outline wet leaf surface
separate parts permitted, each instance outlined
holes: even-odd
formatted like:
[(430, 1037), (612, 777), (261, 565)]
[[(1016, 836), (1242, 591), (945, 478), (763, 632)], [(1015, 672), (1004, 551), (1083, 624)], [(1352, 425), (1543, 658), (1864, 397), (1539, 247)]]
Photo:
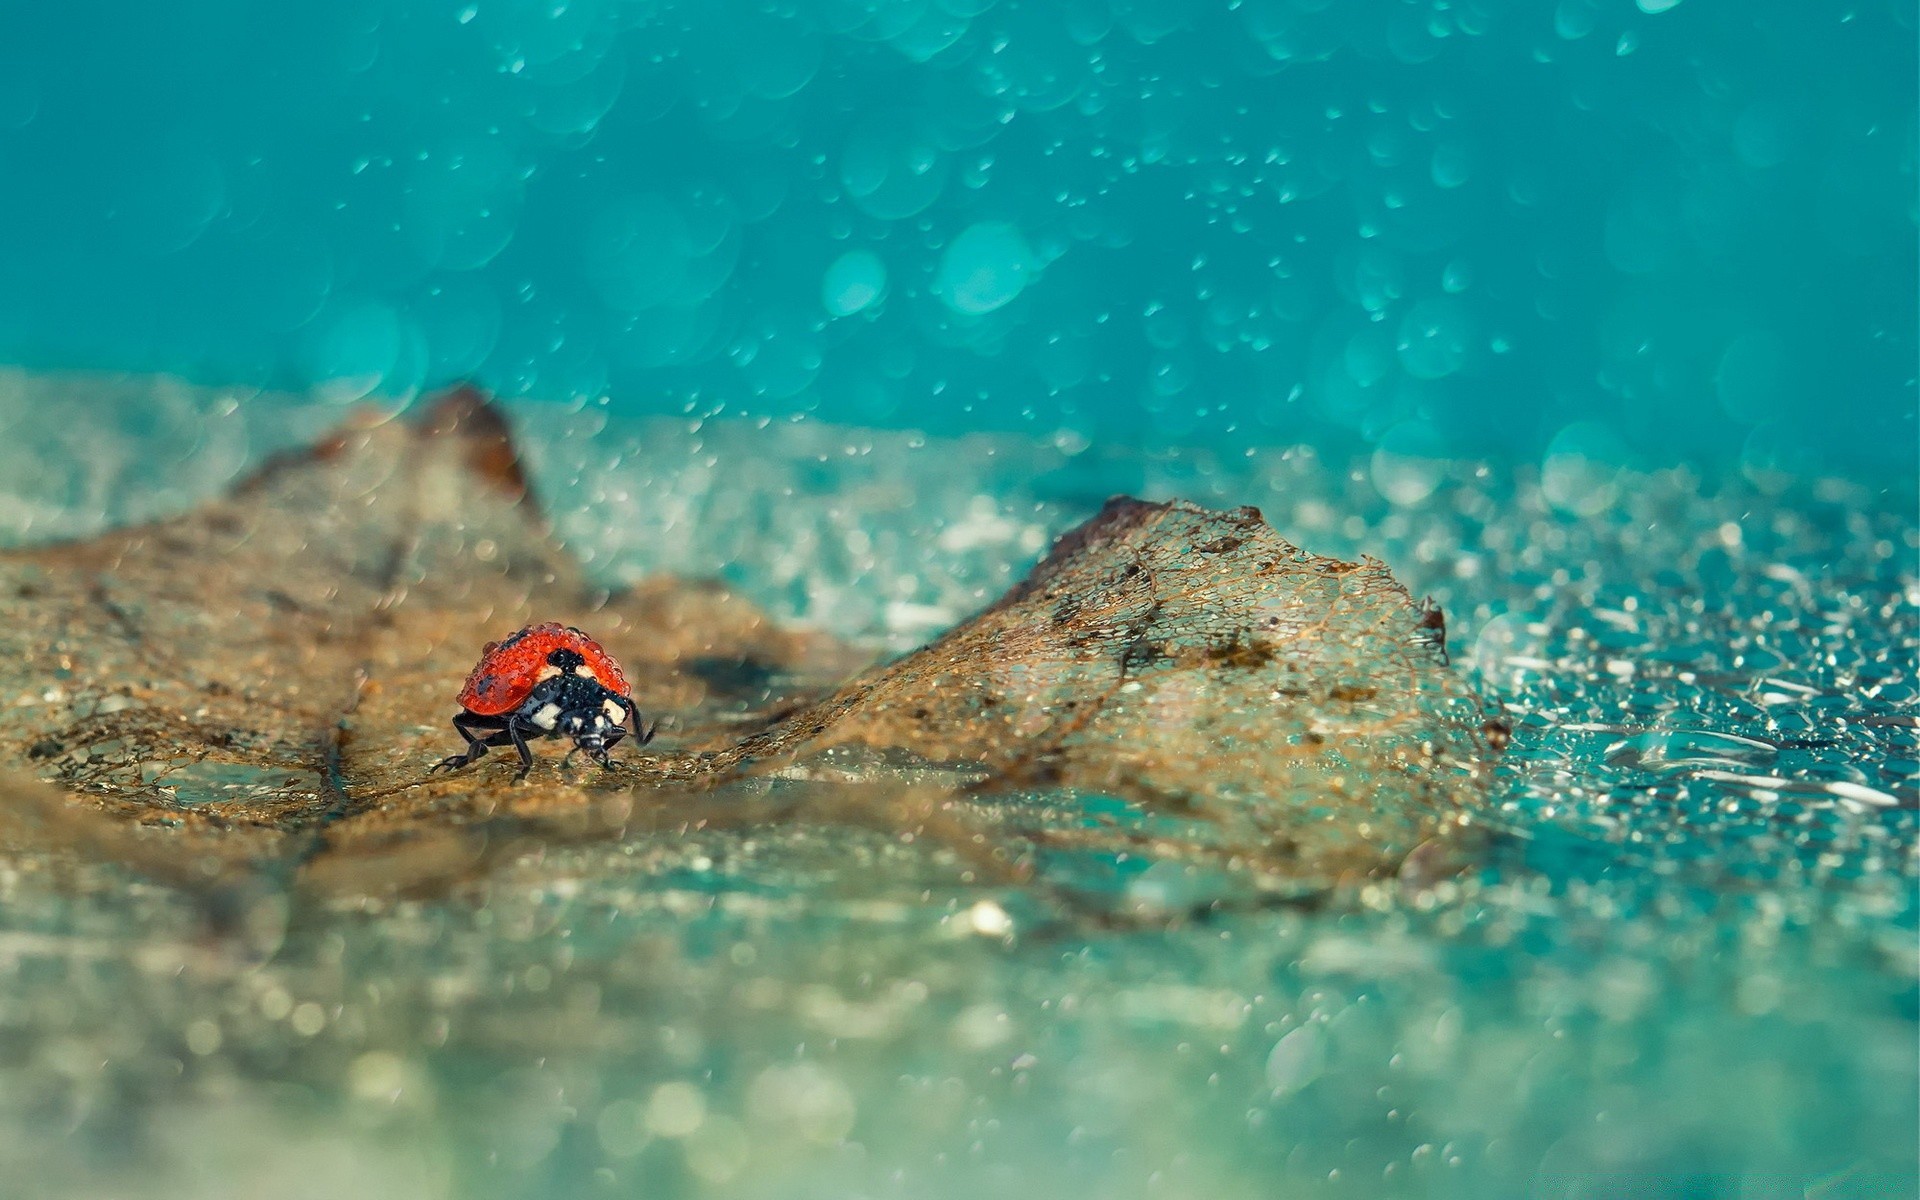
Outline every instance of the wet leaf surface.
[[(547, 532), (502, 420), (473, 392), (455, 392), (414, 422), (369, 416), (303, 452), (273, 459), (224, 498), (178, 518), (0, 558), (0, 648), (8, 665), (0, 756), (62, 792), (19, 784), (15, 825), (80, 842), (164, 875), (226, 888), (253, 878), (284, 879), (330, 894), (428, 892), (481, 878), (499, 862), (550, 843), (815, 825), (862, 827), (898, 836), (959, 882), (1030, 887), (1049, 899), (1109, 891), (1115, 862), (1192, 867), (1181, 890), (1133, 889), (1136, 902), (1202, 906), (1236, 893), (1298, 897), (1398, 868), (1415, 848), (1458, 830), (1488, 748), (1479, 708), (1445, 665), (1438, 614), (1414, 602), (1381, 565), (1317, 558), (1281, 540), (1256, 513), (1118, 500), (1066, 538), (1005, 598), (920, 651), (861, 672), (863, 652), (822, 635), (779, 628), (750, 604), (713, 585), (659, 578), (616, 593), (601, 589)], [(621, 752), (614, 769), (561, 765), (559, 747), (543, 742), (535, 771), (516, 786), (510, 753), (447, 777), (425, 772), (458, 744), (451, 699), (483, 642), (542, 619), (585, 627), (626, 664), (640, 709), (662, 719), (657, 742)]]

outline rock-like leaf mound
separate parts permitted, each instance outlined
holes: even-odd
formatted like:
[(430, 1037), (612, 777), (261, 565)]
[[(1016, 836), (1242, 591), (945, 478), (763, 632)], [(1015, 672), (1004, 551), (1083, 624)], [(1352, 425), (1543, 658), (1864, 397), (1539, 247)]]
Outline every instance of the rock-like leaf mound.
[[(1488, 731), (1476, 702), (1447, 667), (1438, 612), (1415, 602), (1381, 565), (1317, 558), (1281, 540), (1255, 512), (1119, 500), (1069, 535), (1001, 601), (911, 656), (863, 671), (860, 653), (816, 634), (778, 628), (750, 603), (715, 586), (662, 578), (616, 594), (598, 587), (546, 530), (500, 415), (464, 390), (433, 404), (418, 422), (369, 417), (304, 452), (268, 463), (225, 498), (173, 520), (0, 557), (0, 761), (14, 770), (6, 829), (15, 840), (111, 856), (180, 880), (295, 878), (336, 893), (418, 890), (482, 876), (494, 861), (552, 840), (670, 836), (675, 825), (769, 831), (806, 823), (902, 834), (959, 870), (961, 880), (1083, 895), (1123, 864), (1173, 864), (1197, 881), (1195, 899), (1242, 888), (1293, 895), (1397, 869), (1411, 851), (1457, 827), (1478, 790)], [(584, 627), (627, 665), (641, 709), (665, 717), (661, 738), (611, 771), (560, 762), (551, 744), (523, 786), (500, 755), (449, 778), (425, 770), (460, 743), (447, 723), (458, 686), (483, 642), (540, 619)]]

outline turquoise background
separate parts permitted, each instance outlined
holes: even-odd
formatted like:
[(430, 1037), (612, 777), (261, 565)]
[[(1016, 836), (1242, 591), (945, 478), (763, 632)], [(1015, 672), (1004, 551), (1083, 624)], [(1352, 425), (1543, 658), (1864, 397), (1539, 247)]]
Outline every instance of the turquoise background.
[(1404, 2), (1127, 0), (621, 3), (609, 0), (285, 4), (12, 3), (0, 7), (0, 360), (32, 366), (174, 371), (202, 381), (398, 396), (467, 376), (511, 396), (696, 414), (813, 414), (837, 422), (933, 428), (1067, 430), (1122, 444), (1276, 445), (1298, 440), (1424, 456), (1539, 456), (1554, 447), (1625, 460), (1739, 465), (1787, 474), (1912, 466), (1916, 453), (1915, 16), (1902, 0), (1613, 0)]

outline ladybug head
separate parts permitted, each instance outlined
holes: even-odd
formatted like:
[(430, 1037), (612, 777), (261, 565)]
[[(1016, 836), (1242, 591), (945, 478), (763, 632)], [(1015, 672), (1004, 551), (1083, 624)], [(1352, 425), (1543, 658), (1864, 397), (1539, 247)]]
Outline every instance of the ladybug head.
[(561, 712), (555, 732), (572, 739), (578, 748), (597, 758), (604, 753), (607, 743), (618, 738), (614, 731), (625, 726), (630, 710), (625, 700), (604, 688), (597, 697), (588, 698), (592, 700)]
[(596, 759), (604, 760), (607, 747), (622, 737), (633, 707), (625, 697), (602, 684), (590, 671), (583, 656), (571, 648), (556, 648), (547, 655), (548, 673), (521, 707), (532, 724), (574, 741), (576, 748)]

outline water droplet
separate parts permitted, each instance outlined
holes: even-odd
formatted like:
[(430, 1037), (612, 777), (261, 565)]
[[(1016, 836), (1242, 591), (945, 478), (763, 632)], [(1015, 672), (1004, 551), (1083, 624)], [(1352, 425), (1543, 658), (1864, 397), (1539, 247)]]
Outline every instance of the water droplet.
[(1564, 40), (1577, 40), (1592, 32), (1597, 22), (1597, 14), (1587, 0), (1564, 0), (1555, 10), (1555, 33)]
[(850, 135), (842, 155), (840, 178), (857, 208), (881, 220), (900, 220), (925, 211), (943, 189), (949, 165), (932, 138), (907, 114), (888, 114), (865, 122)]
[(840, 256), (828, 269), (822, 282), (822, 301), (828, 312), (837, 317), (849, 316), (865, 309), (880, 297), (886, 286), (887, 272), (883, 260), (871, 250), (851, 250)]
[(1624, 455), (1624, 448), (1611, 428), (1597, 422), (1577, 422), (1564, 427), (1552, 440), (1543, 459), (1541, 490), (1555, 507), (1576, 515), (1591, 516), (1607, 509), (1616, 500), (1616, 482)]
[(1318, 1079), (1325, 1070), (1327, 1054), (1324, 1035), (1318, 1026), (1310, 1024), (1294, 1030), (1279, 1039), (1269, 1055), (1266, 1065), (1266, 1080), (1277, 1098), (1298, 1092)]
[(1447, 448), (1437, 433), (1424, 422), (1405, 422), (1390, 429), (1381, 439), (1371, 459), (1371, 475), (1375, 487), (1387, 500), (1397, 505), (1414, 505), (1426, 500), (1444, 479), (1447, 465)]
[(633, 1099), (617, 1099), (603, 1107), (596, 1121), (595, 1128), (600, 1144), (608, 1155), (618, 1158), (633, 1157), (653, 1142), (653, 1136), (646, 1122), (647, 1109)]
[(1443, 143), (1434, 150), (1431, 157), (1430, 170), (1431, 177), (1437, 186), (1450, 189), (1461, 186), (1469, 180), (1471, 164), (1468, 153), (1464, 147), (1456, 143)]
[(315, 381), (322, 395), (334, 402), (358, 401), (381, 389), (399, 361), (403, 338), (400, 318), (391, 307), (375, 302), (366, 302), (349, 307), (318, 327), (309, 342), (305, 362), (307, 377)]
[(662, 1084), (654, 1089), (645, 1108), (645, 1127), (655, 1135), (668, 1138), (684, 1138), (700, 1128), (706, 1118), (707, 1109), (705, 1096), (701, 1089), (692, 1083), (676, 1081)]
[(934, 292), (954, 311), (970, 315), (982, 315), (1012, 302), (1037, 276), (1039, 263), (1018, 227), (1002, 222), (981, 222), (966, 229), (949, 244), (941, 259), (934, 282)]

